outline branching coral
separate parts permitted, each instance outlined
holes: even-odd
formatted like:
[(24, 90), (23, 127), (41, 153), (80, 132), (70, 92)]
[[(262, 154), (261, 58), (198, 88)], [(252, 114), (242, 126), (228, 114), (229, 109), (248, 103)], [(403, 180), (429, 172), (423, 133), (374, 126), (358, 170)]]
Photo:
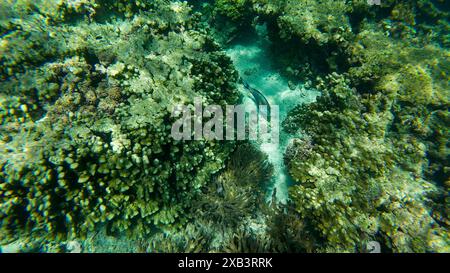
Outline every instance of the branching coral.
[[(301, 106), (290, 114), (297, 118), (287, 120), (287, 127), (292, 128), (292, 122), (299, 124), (312, 138), (314, 145), (310, 151), (300, 159), (293, 157), (287, 159), (290, 172), (298, 184), (292, 188), (290, 192), (297, 212), (317, 230), (326, 241), (324, 251), (355, 251), (362, 248), (359, 243), (370, 238), (380, 240), (392, 251), (445, 251), (446, 229), (440, 226), (428, 213), (432, 196), (440, 192), (434, 184), (424, 180), (423, 169), (427, 166), (426, 143), (420, 134), (403, 131), (405, 127), (397, 121), (400, 114), (413, 109), (403, 106), (401, 92), (389, 96), (379, 93), (362, 95), (349, 88), (342, 77), (329, 77), (329, 84), (322, 87), (326, 90), (317, 102), (307, 106)], [(418, 93), (419, 98), (409, 95), (408, 99), (415, 99), (415, 111), (419, 110), (430, 99), (423, 93)], [(298, 149), (304, 149), (304, 145), (297, 145)]]
[(344, 41), (351, 29), (346, 13), (350, 6), (343, 1), (286, 1), (286, 4), (283, 8), (284, 15), (280, 16), (278, 20), (280, 31), (280, 37), (284, 39), (292, 38), (294, 36), (299, 38), (305, 43), (314, 42), (320, 45), (328, 43), (332, 41), (339, 42), (339, 38)]
[[(232, 147), (207, 141), (181, 142), (170, 138), (171, 112), (176, 105), (192, 103), (195, 97), (200, 97), (209, 102), (219, 104), (233, 104), (239, 97), (234, 85), (237, 77), (229, 59), (221, 52), (219, 47), (198, 28), (196, 18), (185, 3), (157, 1), (136, 6), (141, 12), (132, 16), (120, 16), (121, 8), (111, 13), (105, 1), (98, 1), (94, 7), (107, 18), (73, 22), (61, 21), (39, 25), (22, 20), (30, 29), (13, 30), (1, 39), (7, 47), (1, 57), (6, 65), (2, 66), (1, 77), (10, 79), (2, 84), (2, 104), (7, 108), (1, 114), (6, 125), (2, 129), (2, 154), (0, 161), (1, 239), (9, 240), (11, 236), (79, 237), (105, 223), (110, 231), (135, 231), (142, 236), (156, 226), (163, 228), (183, 224), (186, 210), (191, 200), (212, 174), (220, 170)], [(11, 50), (14, 43), (32, 47), (37, 50), (24, 60), (21, 51)], [(30, 123), (23, 134), (18, 129), (3, 131), (7, 127), (12, 128), (17, 121)], [(19, 37), (34, 33), (46, 42), (21, 41)], [(7, 96), (13, 94), (29, 104), (16, 103)], [(35, 143), (32, 153), (23, 153), (30, 144)], [(47, 46), (52, 43), (57, 43), (56, 48)], [(23, 162), (21, 154), (30, 159)], [(51, 37), (44, 37), (52, 32), (56, 35)], [(40, 58), (51, 61), (36, 62)]]
[(215, 4), (215, 11), (216, 13), (229, 18), (234, 21), (237, 21), (248, 20), (250, 9), (249, 9), (251, 4), (250, 1), (246, 0), (230, 0), (217, 0)]

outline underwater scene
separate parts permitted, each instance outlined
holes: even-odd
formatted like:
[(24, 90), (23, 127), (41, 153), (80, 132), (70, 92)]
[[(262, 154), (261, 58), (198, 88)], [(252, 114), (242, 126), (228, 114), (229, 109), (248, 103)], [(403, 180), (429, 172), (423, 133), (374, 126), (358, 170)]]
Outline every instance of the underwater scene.
[(450, 2), (446, 0), (227, 0), (193, 1), (145, 0), (0, 0), (0, 253), (369, 253), (450, 252), (450, 155)]

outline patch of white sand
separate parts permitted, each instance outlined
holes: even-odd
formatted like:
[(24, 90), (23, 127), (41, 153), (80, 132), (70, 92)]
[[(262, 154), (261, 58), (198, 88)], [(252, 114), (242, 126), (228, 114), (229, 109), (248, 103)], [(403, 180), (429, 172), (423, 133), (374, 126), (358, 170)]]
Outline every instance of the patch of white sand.
[[(294, 89), (289, 88), (288, 81), (277, 70), (273, 69), (272, 58), (270, 52), (270, 42), (267, 37), (265, 26), (260, 26), (256, 29), (258, 34), (254, 38), (241, 43), (237, 42), (231, 46), (226, 50), (227, 54), (232, 60), (241, 77), (252, 87), (264, 94), (271, 106), (278, 105), (279, 109), (279, 120), (281, 124), (289, 111), (298, 104), (303, 103), (310, 103), (314, 101), (319, 93), (314, 90), (307, 90), (301, 85)], [(278, 201), (284, 203), (288, 200), (288, 188), (291, 183), (283, 161), (283, 156), (287, 143), (292, 136), (285, 133), (281, 128), (280, 123), (280, 135), (278, 144), (270, 141), (259, 141), (260, 149), (268, 155), (270, 161), (274, 167), (274, 178), (273, 184), (276, 191), (276, 196)], [(246, 97), (243, 103), (249, 108), (254, 108), (253, 101)], [(269, 189), (268, 199), (270, 199), (272, 194), (273, 189)], [(249, 95), (242, 86), (241, 90), (244, 94)]]

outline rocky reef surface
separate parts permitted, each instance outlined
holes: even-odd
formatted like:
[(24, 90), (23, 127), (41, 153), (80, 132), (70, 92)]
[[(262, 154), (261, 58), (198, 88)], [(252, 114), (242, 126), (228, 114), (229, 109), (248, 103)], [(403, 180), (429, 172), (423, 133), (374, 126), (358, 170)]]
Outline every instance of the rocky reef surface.
[[(5, 0), (0, 2), (0, 243), (2, 251), (91, 252), (364, 252), (369, 241), (377, 241), (385, 252), (450, 252), (449, 213), (449, 104), (450, 93), (449, 10), (444, 0), (382, 0), (380, 6), (368, 4), (366, 0), (331, 0), (315, 1), (297, 0), (133, 1), (87, 0)], [(272, 66), (263, 71), (273, 70), (298, 95), (320, 91), (317, 100), (296, 105), (283, 119), (283, 134), (290, 136), (284, 152), (284, 164), (294, 184), (289, 189), (287, 205), (265, 201), (268, 189), (272, 187), (274, 167), (266, 154), (250, 141), (176, 141), (170, 137), (174, 106), (181, 104), (191, 104), (197, 96), (206, 104), (227, 105), (240, 103), (239, 75), (229, 54), (234, 41), (256, 31), (262, 25), (266, 26)], [(258, 71), (249, 71), (250, 78), (258, 81)], [(283, 97), (272, 94), (278, 100), (283, 104)]]

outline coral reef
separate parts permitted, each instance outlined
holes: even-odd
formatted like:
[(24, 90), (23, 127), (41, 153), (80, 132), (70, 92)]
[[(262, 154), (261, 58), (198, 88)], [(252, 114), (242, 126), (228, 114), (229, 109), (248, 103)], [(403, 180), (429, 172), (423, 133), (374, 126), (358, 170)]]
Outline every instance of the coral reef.
[[(227, 0), (182, 2), (161, 0), (120, 1), (104, 0), (8, 0), (0, 2), (0, 243), (8, 251), (38, 252), (105, 251), (107, 244), (110, 251), (172, 252), (364, 252), (368, 242), (378, 241), (386, 252), (450, 252), (449, 211), (450, 203), (449, 146), (450, 66), (448, 6), (443, 0), (382, 0), (380, 6), (368, 5), (366, 0)], [(173, 111), (176, 106), (191, 104), (198, 96), (204, 104), (226, 105), (239, 103), (238, 74), (220, 46), (255, 31), (271, 43), (277, 71), (287, 78), (293, 93), (300, 84), (322, 92), (315, 102), (296, 106), (283, 121), (284, 133), (291, 135), (284, 154), (284, 162), (293, 181), (287, 205), (276, 204), (276, 189), (269, 207), (265, 194), (271, 187), (273, 169), (264, 154), (249, 142), (177, 141), (170, 137)], [(257, 24), (265, 24), (268, 33), (257, 31)]]
[[(364, 243), (371, 240), (381, 241), (386, 251), (407, 252), (448, 251), (448, 179), (448, 157), (449, 137), (448, 122), (449, 92), (448, 9), (439, 1), (382, 1), (381, 6), (369, 6), (366, 1), (295, 1), (249, 0), (254, 19), (267, 24), (270, 38), (277, 53), (278, 61), (287, 76), (294, 80), (307, 81), (323, 94), (314, 104), (297, 106), (284, 121), (284, 130), (295, 136), (286, 149), (285, 162), (296, 184), (290, 189), (291, 207), (279, 213), (278, 217), (293, 217), (290, 222), (299, 224), (292, 230), (308, 230), (311, 244), (305, 243), (292, 247), (293, 251), (364, 251)], [(292, 238), (288, 241), (302, 242), (298, 239)]]
[(321, 239), (319, 234), (315, 233), (314, 229), (311, 229), (311, 225), (308, 220), (296, 211), (293, 203), (289, 201), (286, 205), (278, 204), (272, 201), (271, 208), (267, 213), (268, 216), (267, 221), (267, 234), (270, 239), (270, 246), (271, 252), (292, 253), (312, 253), (319, 250)]
[(260, 151), (250, 143), (243, 143), (238, 145), (234, 152), (231, 154), (226, 166), (206, 189), (196, 202), (194, 214), (196, 218), (203, 218), (214, 223), (219, 227), (238, 227), (245, 217), (252, 217), (258, 211), (265, 206), (265, 191), (268, 187), (272, 177), (273, 169), (272, 165), (268, 161), (266, 155)]
[[(53, 3), (35, 5), (30, 1), (14, 1), (14, 11), (26, 13), (30, 9), (38, 9), (31, 18), (13, 13), (2, 19), (1, 77), (8, 80), (1, 83), (1, 111), (0, 204), (1, 240), (22, 236), (42, 236), (52, 238), (80, 237), (104, 223), (110, 231), (135, 231), (142, 236), (154, 227), (174, 227), (184, 223), (184, 213), (190, 202), (214, 173), (221, 169), (233, 145), (205, 141), (187, 142), (174, 141), (170, 136), (171, 112), (176, 105), (193, 103), (194, 97), (202, 97), (207, 103), (232, 104), (240, 97), (235, 88), (236, 74), (229, 60), (198, 25), (198, 20), (186, 3), (160, 1), (120, 2), (96, 1), (50, 1)], [(79, 19), (68, 19), (67, 13), (75, 13)]]
[[(296, 141), (287, 149), (286, 158), (290, 172), (298, 184), (291, 188), (291, 196), (297, 211), (314, 226), (329, 247), (323, 251), (354, 251), (362, 248), (358, 244), (369, 239), (382, 241), (387, 248), (399, 252), (447, 251), (448, 233), (447, 224), (439, 225), (447, 216), (439, 214), (439, 220), (429, 215), (430, 206), (437, 196), (445, 194), (438, 180), (432, 179), (425, 171), (431, 162), (441, 162), (444, 167), (448, 153), (448, 136), (441, 135), (445, 120), (441, 120), (438, 125), (429, 123), (435, 114), (439, 116), (448, 108), (448, 80), (443, 81), (433, 75), (432, 69), (424, 70), (422, 64), (413, 65), (412, 60), (398, 70), (394, 68), (378, 79), (374, 73), (375, 88), (369, 90), (363, 89), (355, 82), (351, 88), (352, 81), (341, 75), (333, 74), (326, 78), (320, 88), (325, 91), (316, 103), (296, 108), (285, 121), (286, 131), (301, 127), (305, 132), (304, 139)], [(424, 48), (421, 53), (427, 56), (433, 56)], [(443, 55), (436, 62), (448, 62)], [(441, 154), (439, 159), (433, 157), (437, 153)], [(391, 58), (404, 56), (391, 54)], [(430, 145), (431, 138), (436, 143)], [(414, 49), (415, 54), (421, 51)]]
[(337, 43), (341, 40), (345, 40), (351, 28), (346, 13), (350, 6), (344, 1), (287, 1), (282, 9), (284, 13), (278, 19), (278, 26), (280, 30), (279, 34), (281, 39), (288, 39), (295, 37), (299, 38), (303, 43), (307, 44), (313, 42), (320, 46), (321, 45), (333, 42)]

